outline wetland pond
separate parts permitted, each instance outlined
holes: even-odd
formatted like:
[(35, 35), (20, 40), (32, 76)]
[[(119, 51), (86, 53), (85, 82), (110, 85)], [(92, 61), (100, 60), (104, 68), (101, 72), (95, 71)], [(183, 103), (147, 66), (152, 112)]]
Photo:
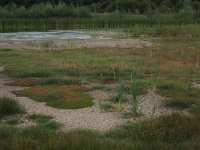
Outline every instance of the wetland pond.
[(123, 33), (121, 30), (117, 31), (113, 31), (109, 30), (110, 31), (104, 30), (48, 30), (50, 31), (42, 32), (16, 32), (4, 33), (0, 33), (0, 41), (13, 40), (71, 40), (75, 39), (86, 40), (94, 39), (105, 40), (111, 39), (117, 37), (121, 37)]
[(146, 46), (150, 46), (152, 44), (147, 41), (144, 41), (139, 39), (131, 38), (130, 34), (131, 33), (126, 30), (121, 29), (111, 30), (85, 30), (81, 29), (83, 30), (51, 30), (43, 32), (36, 31), (32, 31), (24, 32), (25, 31), (18, 32), (14, 32), (0, 33), (0, 48), (9, 49), (14, 49), (21, 50), (25, 49), (34, 50), (63, 50), (68, 49), (91, 48), (142, 48)]

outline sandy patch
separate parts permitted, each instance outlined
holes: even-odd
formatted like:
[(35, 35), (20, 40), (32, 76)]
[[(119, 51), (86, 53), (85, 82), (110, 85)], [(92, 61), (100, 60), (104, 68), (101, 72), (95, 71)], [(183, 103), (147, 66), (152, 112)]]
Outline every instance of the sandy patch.
[(14, 126), (18, 128), (23, 128), (27, 127), (34, 126), (37, 124), (35, 123), (34, 123), (27, 118), (27, 115), (17, 115), (15, 116), (9, 116), (5, 118), (3, 118), (0, 122), (0, 123), (8, 125), (8, 123), (6, 123), (10, 120), (15, 119), (19, 122), (15, 125)]
[(192, 82), (192, 88), (196, 88), (200, 89), (200, 83), (194, 82)]
[(144, 41), (139, 39), (113, 39), (103, 40), (99, 40), (93, 39), (95, 40), (48, 40), (50, 41), (44, 40), (40, 40), (29, 41), (25, 40), (7, 41), (0, 41), (0, 49), (14, 49), (21, 50), (19, 49), (32, 50), (59, 50), (70, 49), (89, 48), (131, 48), (135, 49), (140, 48), (152, 46), (152, 43), (148, 41)]

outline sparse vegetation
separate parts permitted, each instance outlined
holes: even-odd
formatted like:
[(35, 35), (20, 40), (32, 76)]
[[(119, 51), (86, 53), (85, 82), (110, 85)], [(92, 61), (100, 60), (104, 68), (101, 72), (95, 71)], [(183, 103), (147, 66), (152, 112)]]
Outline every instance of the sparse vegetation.
[(138, 98), (139, 94), (136, 86), (136, 81), (135, 80), (137, 79), (133, 79), (131, 85), (130, 90), (131, 88), (131, 94), (132, 98), (131, 96), (132, 104), (132, 111), (134, 118), (135, 119), (138, 112)]
[(19, 120), (16, 119), (16, 118), (13, 118), (9, 119), (7, 122), (6, 120), (6, 124), (11, 125), (15, 125), (19, 124)]
[(38, 126), (42, 128), (53, 130), (55, 130), (59, 129), (61, 125), (58, 123), (52, 120), (53, 118), (52, 116), (48, 116), (41, 114), (33, 114), (28, 117), (28, 118), (33, 121), (37, 123), (37, 127)]
[(100, 108), (105, 112), (109, 111), (113, 111), (115, 108), (113, 104), (108, 102), (100, 102)]

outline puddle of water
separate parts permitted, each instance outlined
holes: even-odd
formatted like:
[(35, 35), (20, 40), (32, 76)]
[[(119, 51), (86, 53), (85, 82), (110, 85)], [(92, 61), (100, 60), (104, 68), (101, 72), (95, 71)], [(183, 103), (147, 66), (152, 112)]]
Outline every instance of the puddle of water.
[(72, 30), (50, 30), (52, 31), (42, 32), (20, 32), (4, 33), (0, 33), (0, 39), (1, 41), (10, 40), (49, 40), (62, 40), (67, 39), (65, 40), (76, 39), (84, 40), (89, 39), (98, 39), (103, 40), (112, 39), (116, 34), (117, 36), (117, 32), (101, 31), (90, 31), (82, 30), (84, 31)]

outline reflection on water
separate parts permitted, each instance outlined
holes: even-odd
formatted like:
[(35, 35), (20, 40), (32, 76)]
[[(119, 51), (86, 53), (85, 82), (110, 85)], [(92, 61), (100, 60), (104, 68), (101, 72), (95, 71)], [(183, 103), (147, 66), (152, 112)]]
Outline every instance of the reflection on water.
[(4, 33), (0, 33), (0, 40), (37, 40), (48, 39), (53, 40), (73, 39), (79, 39), (83, 40), (88, 39), (99, 39), (103, 40), (110, 39), (116, 34), (115, 32), (99, 31), (89, 31), (85, 30), (81, 31), (75, 30), (50, 30), (52, 31), (42, 32), (20, 32)]

